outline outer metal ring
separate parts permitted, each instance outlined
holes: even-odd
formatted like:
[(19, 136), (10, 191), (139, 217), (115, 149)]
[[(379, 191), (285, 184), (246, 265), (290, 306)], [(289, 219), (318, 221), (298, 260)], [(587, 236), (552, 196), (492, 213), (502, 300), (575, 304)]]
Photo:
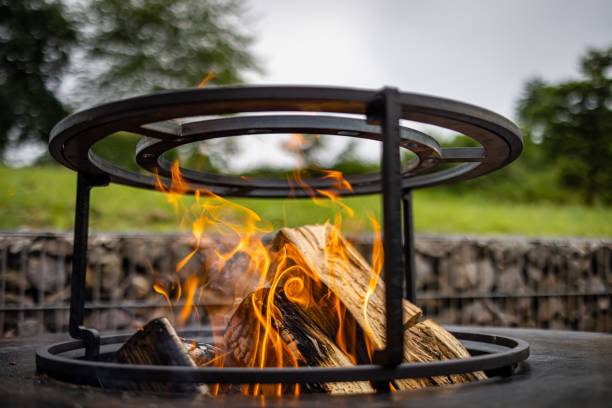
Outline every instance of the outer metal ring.
[[(176, 142), (190, 126), (166, 123), (156, 127), (151, 125), (179, 118), (250, 112), (298, 112), (302, 111), (358, 114), (365, 115), (367, 108), (378, 96), (378, 91), (346, 88), (251, 86), (247, 87), (224, 87), (201, 90), (181, 90), (127, 99), (103, 105), (76, 113), (59, 122), (51, 132), (50, 151), (54, 158), (64, 165), (84, 175), (138, 187), (155, 189), (155, 181), (153, 177), (126, 170), (95, 155), (90, 149), (96, 142), (115, 132), (128, 131), (157, 139)], [(495, 170), (513, 161), (521, 153), (523, 144), (520, 133), (514, 124), (501, 116), (487, 110), (467, 104), (425, 95), (401, 93), (399, 100), (403, 119), (436, 125), (468, 135), (481, 144), (481, 148), (440, 149), (440, 162), (462, 163), (452, 168), (403, 178), (402, 188), (413, 188), (472, 178)], [(193, 185), (191, 190), (204, 187), (224, 196), (268, 197), (281, 195), (278, 188), (267, 189), (255, 188), (246, 180), (240, 186), (231, 185), (236, 181), (220, 176), (218, 183), (211, 185)], [(342, 194), (366, 194), (380, 191), (379, 183), (365, 184), (351, 192), (338, 192)]]
[[(287, 384), (350, 381), (370, 381), (381, 382), (404, 378), (415, 378), (466, 373), (482, 370), (492, 370), (511, 367), (529, 357), (529, 344), (519, 339), (466, 331), (450, 331), (457, 339), (470, 341), (471, 345), (468, 350), (477, 356), (464, 359), (445, 360), (427, 363), (406, 363), (393, 367), (387, 367), (376, 365), (361, 365), (329, 368), (315, 367), (289, 368), (223, 368), (207, 367), (199, 368), (172, 366), (131, 365), (97, 361), (89, 361), (75, 356), (75, 352), (83, 354), (83, 342), (78, 340), (59, 343), (37, 350), (36, 362), (38, 371), (56, 379), (74, 383), (91, 385), (112, 384), (117, 380), (133, 382), (205, 383), (242, 384), (265, 383), (283, 383)], [(102, 336), (101, 345), (122, 344), (130, 335)], [(491, 352), (490, 345), (496, 346), (503, 350)]]

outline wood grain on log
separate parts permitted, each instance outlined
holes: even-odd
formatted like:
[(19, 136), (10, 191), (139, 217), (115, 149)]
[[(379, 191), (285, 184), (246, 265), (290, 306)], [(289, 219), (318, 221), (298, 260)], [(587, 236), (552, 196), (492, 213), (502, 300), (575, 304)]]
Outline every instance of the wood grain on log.
[[(239, 306), (229, 323), (225, 333), (225, 347), (228, 351), (224, 366), (287, 367), (296, 366), (329, 367), (352, 366), (351, 360), (324, 332), (309, 315), (307, 310), (287, 299), (282, 288), (277, 288), (272, 299), (268, 297), (271, 289), (265, 288), (252, 293)], [(322, 391), (334, 394), (370, 393), (375, 391), (368, 382), (335, 382), (337, 383), (301, 384), (301, 390), (305, 392)], [(266, 315), (271, 300), (275, 309), (274, 317), (270, 319), (270, 329), (267, 333), (263, 322), (257, 317)], [(286, 384), (282, 389), (282, 393), (291, 393), (295, 386)]]
[[(313, 271), (313, 275), (317, 278), (342, 302), (347, 312), (344, 318), (346, 324), (354, 319), (359, 329), (357, 337), (366, 336), (377, 349), (385, 346), (385, 319), (384, 288), (380, 279), (377, 283), (376, 288), (369, 298), (368, 306), (364, 313), (364, 301), (373, 272), (370, 266), (349, 242), (342, 238), (337, 231), (332, 231), (332, 226), (309, 226), (281, 229), (273, 242), (273, 249), (277, 250), (288, 244), (297, 249), (301, 257), (301, 261)], [(431, 321), (418, 322), (422, 315), (421, 309), (404, 299), (405, 343), (405, 361), (433, 361), (456, 358), (467, 358), (469, 354), (462, 344), (443, 328)], [(438, 385), (465, 382), (487, 377), (481, 372), (426, 379), (408, 379), (397, 381), (398, 389), (415, 389), (434, 384)], [(320, 308), (310, 306), (307, 310), (308, 317), (330, 336), (338, 330), (338, 320), (333, 318), (321, 319), (329, 305), (319, 304)], [(326, 246), (330, 234), (335, 234), (334, 239), (342, 246), (341, 250), (343, 254), (340, 261), (329, 260), (326, 255)], [(358, 357), (371, 354), (360, 349), (367, 344), (363, 341), (356, 341), (354, 355)], [(358, 363), (368, 362), (358, 358)]]
[[(196, 363), (191, 357), (188, 349), (167, 318), (161, 317), (151, 321), (133, 335), (117, 352), (115, 356), (116, 361), (120, 363), (131, 364), (177, 366), (196, 367)], [(152, 382), (124, 383), (123, 386), (128, 388), (158, 392), (181, 391), (208, 393), (208, 386), (195, 384), (175, 384)]]
[[(272, 248), (277, 250), (287, 244), (293, 245), (298, 251), (304, 264), (308, 266), (315, 275), (343, 304), (362, 329), (371, 332), (371, 339), (375, 347), (380, 348), (384, 347), (385, 341), (385, 325), (384, 287), (380, 278), (377, 282), (375, 289), (369, 298), (367, 307), (364, 313), (364, 303), (373, 272), (369, 264), (353, 246), (329, 225), (315, 225), (296, 228), (284, 228), (279, 231), (272, 244)], [(404, 327), (408, 328), (418, 322), (422, 315), (420, 308), (404, 299)], [(326, 247), (330, 234), (334, 234), (343, 256), (338, 259), (326, 257)]]
[[(405, 345), (404, 352), (404, 361), (411, 362), (429, 362), (470, 357), (470, 355), (463, 345), (451, 334), (443, 328), (431, 320), (425, 320), (414, 325), (405, 332), (404, 341)], [(468, 382), (476, 380), (482, 380), (487, 378), (485, 374), (479, 371), (479, 372), (470, 373), (446, 376), (439, 376), (423, 379), (410, 379), (396, 380), (399, 389), (415, 389), (431, 385), (445, 385)]]

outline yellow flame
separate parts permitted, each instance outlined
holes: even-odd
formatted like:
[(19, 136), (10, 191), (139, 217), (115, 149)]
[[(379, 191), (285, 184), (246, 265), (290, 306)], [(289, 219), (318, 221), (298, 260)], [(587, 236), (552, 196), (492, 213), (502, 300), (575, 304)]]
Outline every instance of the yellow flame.
[(172, 312), (173, 307), (173, 303), (170, 298), (169, 295), (161, 285), (155, 282), (154, 284), (153, 282), (153, 290), (164, 298), (168, 304), (170, 308)]
[[(181, 175), (179, 162), (172, 164), (170, 180), (164, 180), (156, 174), (156, 185), (181, 219), (181, 224), (190, 227), (194, 245), (187, 255), (177, 262), (175, 270), (176, 289), (168, 290), (156, 281), (152, 289), (164, 298), (174, 314), (173, 302), (182, 301), (182, 307), (177, 312), (176, 321), (179, 326), (198, 320), (198, 307), (211, 282), (210, 269), (224, 270), (227, 264), (238, 256), (245, 257), (244, 276), (224, 285), (234, 299), (241, 299), (250, 293), (255, 293), (250, 299), (256, 329), (250, 334), (254, 352), (248, 356), (247, 366), (256, 368), (271, 367), (297, 367), (305, 362), (297, 347), (286, 340), (281, 332), (283, 317), (277, 304), (279, 293), (288, 301), (305, 310), (312, 307), (330, 307), (335, 320), (335, 342), (353, 363), (358, 363), (357, 342), (364, 342), (369, 355), (373, 347), (367, 335), (362, 339), (356, 322), (335, 293), (336, 285), (345, 285), (350, 277), (346, 273), (350, 268), (350, 258), (340, 232), (343, 227), (344, 217), (354, 217), (355, 211), (342, 200), (340, 193), (352, 191), (352, 186), (338, 170), (318, 170), (322, 175), (319, 180), (333, 180), (329, 188), (314, 189), (302, 176), (302, 170), (296, 170), (288, 180), (289, 185), (306, 193), (315, 205), (327, 207), (334, 213), (328, 224), (323, 263), (333, 277), (330, 288), (323, 288), (320, 279), (305, 262), (293, 244), (286, 244), (272, 252), (263, 241), (263, 235), (272, 231), (271, 225), (250, 209), (220, 197), (211, 190), (200, 188), (195, 191), (193, 202), (187, 205), (184, 194), (194, 189)], [(363, 303), (363, 314), (367, 324), (369, 300), (377, 286), (383, 260), (379, 225), (374, 217), (369, 216), (375, 236), (372, 261), (373, 271)], [(242, 387), (242, 393), (255, 396), (291, 394), (299, 395), (301, 391), (299, 384), (291, 386), (257, 384)], [(187, 263), (206, 257), (203, 267), (194, 272), (188, 273)], [(208, 236), (221, 237), (228, 243), (207, 249)], [(218, 355), (207, 364), (223, 368), (226, 355)], [(292, 140), (297, 149), (305, 139), (295, 134)], [(219, 394), (219, 383), (210, 387), (213, 395)], [(218, 311), (206, 309), (211, 320)], [(195, 256), (206, 249), (205, 257)], [(368, 323), (366, 331), (372, 332)], [(255, 291), (264, 287), (265, 291)]]
[[(363, 304), (363, 315), (365, 323), (366, 339), (372, 338), (372, 329), (369, 323), (368, 312), (368, 307), (370, 299), (375, 290), (378, 285), (383, 266), (384, 257), (380, 225), (375, 217), (370, 214), (369, 217), (373, 232), (374, 237), (372, 251), (372, 258), (371, 262), (373, 273), (371, 276), (365, 296)], [(372, 343), (366, 340), (366, 346), (369, 358), (373, 360), (374, 347)]]
[(178, 322), (180, 326), (183, 326), (187, 321), (191, 315), (192, 310), (194, 305), (194, 301), (195, 293), (198, 288), (198, 280), (196, 276), (191, 276), (185, 281), (186, 291), (185, 289), (186, 298), (185, 303), (182, 308), (180, 312)]

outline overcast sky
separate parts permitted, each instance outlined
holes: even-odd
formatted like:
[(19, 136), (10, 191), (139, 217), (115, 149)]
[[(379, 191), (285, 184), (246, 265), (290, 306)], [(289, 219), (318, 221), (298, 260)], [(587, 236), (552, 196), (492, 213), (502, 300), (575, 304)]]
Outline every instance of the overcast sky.
[[(612, 0), (423, 0), (419, 1), (381, 0), (312, 0), (299, 2), (283, 0), (247, 0), (249, 29), (256, 38), (254, 50), (263, 62), (265, 74), (248, 76), (248, 82), (271, 84), (312, 84), (377, 88), (385, 85), (396, 86), (402, 90), (442, 96), (477, 104), (515, 120), (515, 106), (526, 80), (537, 76), (553, 81), (574, 78), (578, 75), (578, 60), (588, 47), (612, 47)], [(265, 163), (291, 165), (293, 160), (274, 147), (277, 139), (266, 137), (246, 137), (244, 141), (247, 153), (234, 162), (246, 167)], [(364, 144), (357, 150), (362, 156), (372, 160), (377, 159), (378, 145)], [(338, 150), (343, 142), (337, 141), (330, 150)]]
[[(279, 0), (245, 0), (248, 7), (245, 29), (253, 34), (255, 41), (253, 50), (260, 59), (265, 72), (261, 75), (247, 75), (247, 82), (259, 84), (310, 84), (378, 88), (386, 85), (398, 87), (402, 90), (430, 94), (465, 101), (490, 109), (515, 120), (515, 107), (526, 81), (537, 76), (553, 81), (578, 77), (578, 60), (589, 47), (599, 48), (612, 46), (612, 0), (315, 0), (301, 1)], [(241, 137), (244, 150), (229, 165), (236, 171), (263, 164), (291, 166), (296, 160), (279, 149), (280, 137), (260, 136)], [(376, 142), (363, 142), (358, 151), (361, 157), (376, 161), (379, 147)], [(330, 137), (330, 155), (339, 151), (346, 141)]]
[(396, 86), (403, 90), (432, 94), (471, 102), (513, 118), (515, 106), (525, 80), (535, 76), (556, 80), (574, 77), (578, 72), (578, 60), (586, 48), (612, 46), (612, 0), (422, 0), (418, 1), (380, 0), (373, 1), (323, 0), (296, 1), (278, 0), (249, 0), (256, 40), (255, 50), (262, 58), (266, 72), (265, 76), (253, 78), (254, 83), (320, 84), (365, 87)]

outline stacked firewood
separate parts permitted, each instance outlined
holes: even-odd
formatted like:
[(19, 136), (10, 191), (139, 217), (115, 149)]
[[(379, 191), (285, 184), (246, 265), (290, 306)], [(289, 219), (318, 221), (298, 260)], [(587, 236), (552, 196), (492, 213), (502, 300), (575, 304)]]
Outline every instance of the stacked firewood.
[[(385, 348), (385, 320), (384, 287), (381, 281), (372, 278), (375, 273), (359, 252), (330, 225), (322, 226), (306, 226), (294, 229), (284, 228), (277, 234), (271, 245), (271, 252), (283, 255), (273, 263), (266, 284), (247, 295), (233, 312), (220, 343), (214, 346), (181, 340), (166, 319), (152, 321), (129, 340), (117, 354), (118, 361), (126, 363), (237, 367), (333, 367), (372, 363), (372, 350)], [(403, 304), (404, 326), (405, 362), (427, 362), (470, 357), (464, 346), (442, 327), (430, 320), (423, 320), (421, 309), (404, 299)], [(239, 388), (243, 393), (253, 395), (320, 391), (334, 394), (367, 393), (375, 391), (374, 385), (366, 381), (293, 385), (252, 385)], [(486, 378), (483, 372), (425, 378), (395, 380), (389, 387), (398, 390), (410, 390), (429, 386), (462, 383)], [(336, 249), (343, 254), (341, 262), (330, 262), (326, 251), (330, 234), (334, 235)], [(219, 386), (199, 391), (218, 393)], [(222, 392), (229, 392), (232, 388), (221, 388)], [(283, 271), (292, 272), (278, 274), (282, 264)], [(169, 350), (173, 350), (175, 354), (168, 356)]]

